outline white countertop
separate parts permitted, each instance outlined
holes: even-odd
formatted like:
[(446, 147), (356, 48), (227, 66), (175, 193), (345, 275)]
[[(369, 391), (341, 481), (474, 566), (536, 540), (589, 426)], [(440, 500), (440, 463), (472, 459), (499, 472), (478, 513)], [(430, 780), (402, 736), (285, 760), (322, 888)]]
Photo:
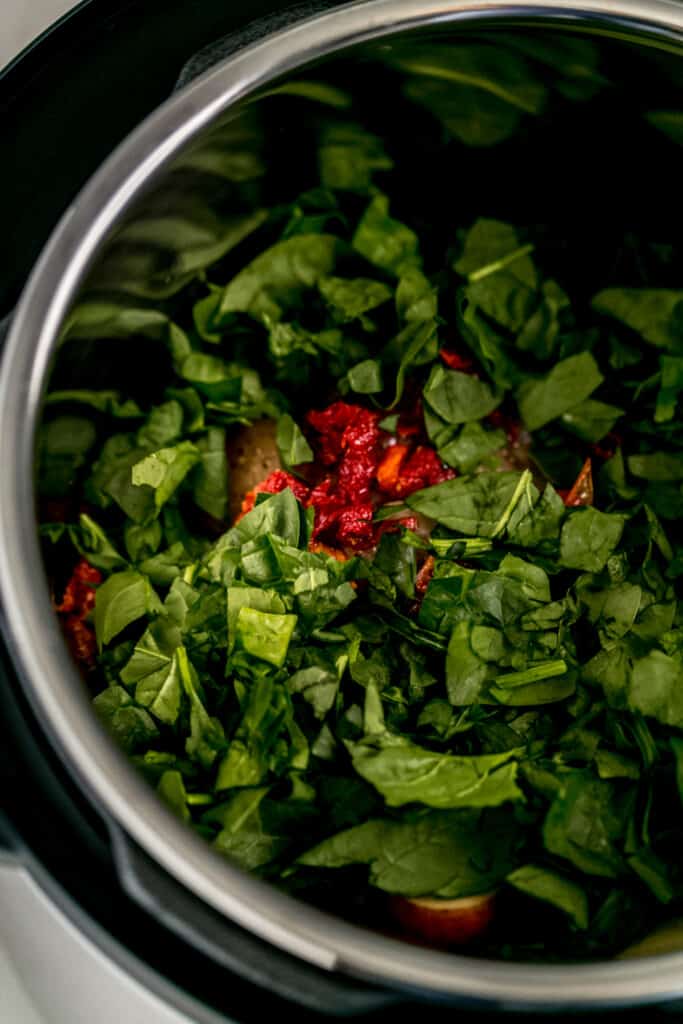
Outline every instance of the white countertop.
[(189, 1017), (159, 999), (124, 961), (121, 965), (109, 958), (88, 937), (81, 933), (13, 858), (0, 853), (0, 1024), (152, 1024), (193, 1024)]
[(76, 0), (2, 0), (2, 13), (0, 27), (0, 67), (4, 66), (34, 38), (71, 8), (77, 6)]

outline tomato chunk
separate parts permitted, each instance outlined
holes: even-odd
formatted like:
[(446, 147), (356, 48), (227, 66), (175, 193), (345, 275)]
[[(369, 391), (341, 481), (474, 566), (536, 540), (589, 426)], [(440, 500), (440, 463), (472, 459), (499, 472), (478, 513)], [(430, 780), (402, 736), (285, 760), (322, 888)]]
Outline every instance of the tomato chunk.
[(102, 581), (102, 574), (82, 558), (76, 565), (66, 586), (60, 604), (54, 606), (61, 618), (62, 629), (74, 659), (85, 668), (90, 669), (94, 667), (97, 646), (94, 630), (87, 620), (95, 605), (96, 595), (95, 587)]

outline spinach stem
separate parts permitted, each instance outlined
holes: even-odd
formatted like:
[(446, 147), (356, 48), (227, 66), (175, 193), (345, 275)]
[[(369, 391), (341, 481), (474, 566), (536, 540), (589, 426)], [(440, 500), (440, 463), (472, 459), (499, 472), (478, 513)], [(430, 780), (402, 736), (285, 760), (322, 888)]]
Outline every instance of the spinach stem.
[(505, 268), (518, 259), (531, 253), (534, 249), (534, 245), (529, 243), (509, 253), (497, 260), (483, 266), (468, 274), (468, 283), (475, 283)]
[(524, 670), (504, 674), (496, 677), (494, 682), (497, 687), (510, 688), (524, 685), (564, 675), (568, 669), (566, 663), (562, 658), (551, 661), (543, 662)]
[[(491, 536), (493, 538), (500, 536), (504, 531), (508, 524), (514, 510), (528, 486), (532, 480), (532, 472), (527, 468), (522, 474), (507, 507), (501, 516)], [(529, 501), (530, 508), (532, 503)]]

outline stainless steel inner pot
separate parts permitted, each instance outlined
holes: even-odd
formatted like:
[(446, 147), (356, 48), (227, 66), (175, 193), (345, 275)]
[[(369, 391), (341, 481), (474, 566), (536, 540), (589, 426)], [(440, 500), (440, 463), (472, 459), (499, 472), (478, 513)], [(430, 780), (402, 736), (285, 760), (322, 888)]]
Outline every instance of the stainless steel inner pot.
[(170, 814), (100, 729), (92, 712), (53, 615), (39, 549), (34, 511), (34, 453), (36, 425), (62, 325), (88, 273), (96, 266), (113, 232), (143, 209), (146, 197), (191, 148), (201, 144), (239, 103), (289, 72), (362, 44), (435, 27), (451, 32), (509, 24), (581, 29), (674, 53), (683, 47), (683, 4), (660, 0), (368, 0), (294, 24), (235, 54), (172, 98), (137, 129), (96, 174), (64, 216), (37, 265), (14, 318), (0, 377), (0, 595), (10, 625), (10, 649), (31, 701), (72, 770), (94, 800), (152, 859), (210, 906), (271, 943), (322, 968), (437, 998), (514, 1008), (594, 1008), (683, 998), (683, 952), (638, 960), (569, 966), (515, 965), (429, 951), (371, 933), (299, 903), (227, 863)]

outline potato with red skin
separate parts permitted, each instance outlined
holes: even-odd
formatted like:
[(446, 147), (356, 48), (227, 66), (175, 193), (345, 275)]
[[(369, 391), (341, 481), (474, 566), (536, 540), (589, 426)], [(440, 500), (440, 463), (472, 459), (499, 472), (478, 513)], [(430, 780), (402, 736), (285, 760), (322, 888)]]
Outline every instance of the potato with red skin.
[(456, 899), (412, 898), (393, 896), (389, 898), (389, 912), (396, 922), (410, 935), (423, 940), (433, 946), (447, 947), (468, 945), (484, 935), (495, 918), (495, 891)]

